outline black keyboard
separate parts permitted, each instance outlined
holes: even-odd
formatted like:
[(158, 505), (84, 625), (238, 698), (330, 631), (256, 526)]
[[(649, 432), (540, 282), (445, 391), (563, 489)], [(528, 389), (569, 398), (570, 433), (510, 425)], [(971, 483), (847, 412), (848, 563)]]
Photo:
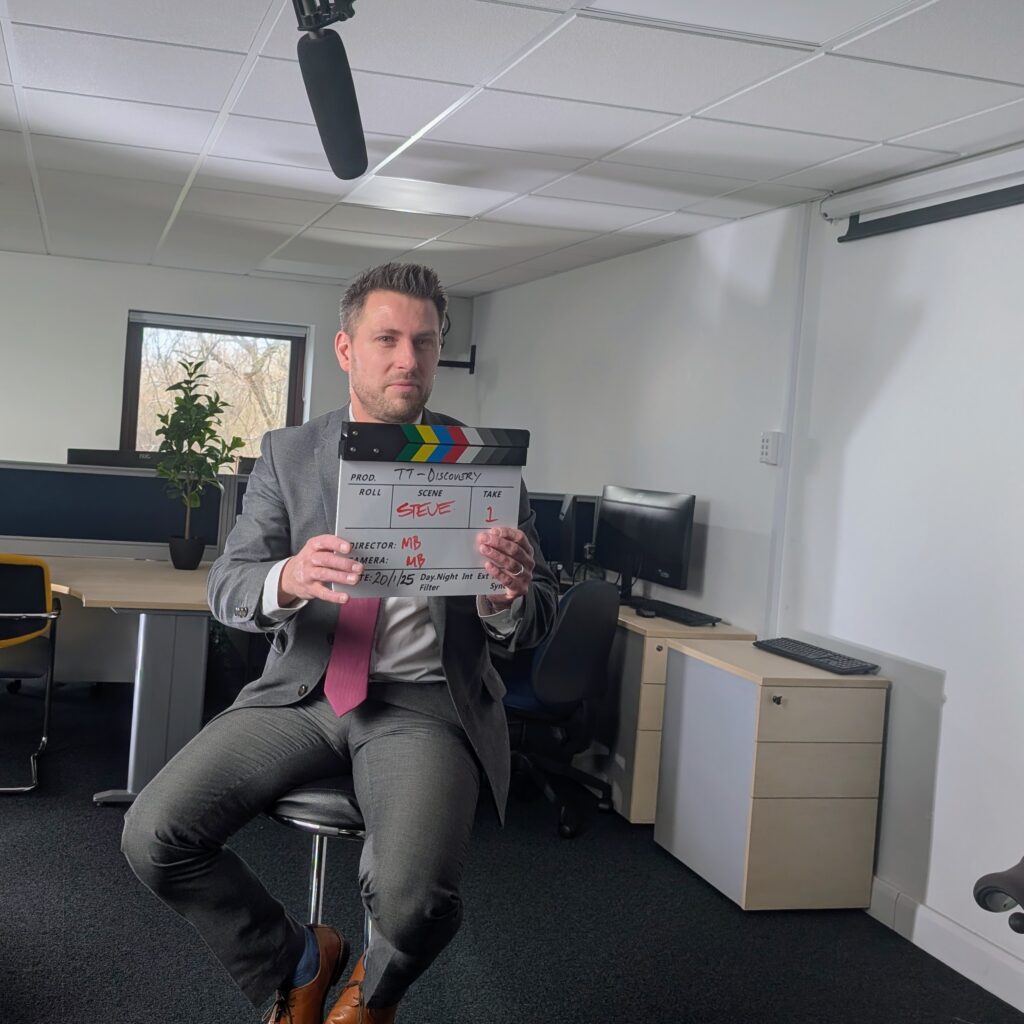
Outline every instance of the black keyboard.
[(771, 639), (753, 641), (754, 646), (778, 655), (810, 665), (840, 675), (862, 675), (878, 673), (878, 665), (844, 655), (800, 641), (789, 638), (775, 638)]
[(683, 625), (698, 626), (713, 625), (721, 621), (722, 618), (665, 602), (649, 599), (632, 599), (629, 606), (638, 611), (642, 609), (652, 611), (658, 616)]

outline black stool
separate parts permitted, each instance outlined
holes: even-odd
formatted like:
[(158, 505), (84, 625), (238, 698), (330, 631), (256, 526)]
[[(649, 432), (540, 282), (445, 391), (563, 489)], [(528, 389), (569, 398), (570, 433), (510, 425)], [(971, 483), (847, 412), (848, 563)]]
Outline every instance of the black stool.
[[(280, 823), (312, 834), (313, 838), (310, 877), (309, 902), (309, 918), (312, 925), (321, 925), (328, 838), (340, 837), (362, 841), (365, 837), (364, 821), (356, 798), (351, 774), (320, 779), (296, 788), (283, 796), (266, 811), (267, 815)], [(371, 935), (371, 922), (368, 912), (364, 917), (364, 950), (368, 948)]]

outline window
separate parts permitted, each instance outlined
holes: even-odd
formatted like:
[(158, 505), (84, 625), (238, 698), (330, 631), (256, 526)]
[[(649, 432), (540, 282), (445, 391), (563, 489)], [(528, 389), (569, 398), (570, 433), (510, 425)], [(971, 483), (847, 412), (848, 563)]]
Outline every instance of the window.
[(209, 389), (217, 391), (229, 405), (222, 418), (222, 434), (226, 437), (237, 435), (247, 443), (240, 455), (258, 457), (260, 437), (268, 430), (302, 422), (302, 387), (306, 334), (305, 328), (165, 315), (130, 311), (128, 325), (120, 449), (130, 451), (156, 451), (160, 444), (158, 415), (171, 409), (174, 397), (165, 390), (183, 375), (179, 362), (203, 360)]

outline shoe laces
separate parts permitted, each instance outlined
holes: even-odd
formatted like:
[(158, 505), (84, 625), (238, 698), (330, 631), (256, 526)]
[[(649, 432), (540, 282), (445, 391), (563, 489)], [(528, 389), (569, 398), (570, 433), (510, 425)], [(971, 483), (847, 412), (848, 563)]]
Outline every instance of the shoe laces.
[(269, 1009), (261, 1024), (282, 1024), (282, 1022), (287, 1022), (287, 1024), (294, 1024), (288, 992), (278, 991), (275, 995), (275, 999), (273, 1004)]

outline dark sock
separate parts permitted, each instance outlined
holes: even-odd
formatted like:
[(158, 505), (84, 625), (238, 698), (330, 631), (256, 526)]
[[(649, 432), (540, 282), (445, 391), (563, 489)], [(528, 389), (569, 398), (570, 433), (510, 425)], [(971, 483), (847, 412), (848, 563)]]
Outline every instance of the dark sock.
[(311, 982), (318, 975), (320, 963), (319, 949), (315, 933), (311, 926), (305, 926), (305, 950), (293, 973), (289, 987), (298, 988)]

